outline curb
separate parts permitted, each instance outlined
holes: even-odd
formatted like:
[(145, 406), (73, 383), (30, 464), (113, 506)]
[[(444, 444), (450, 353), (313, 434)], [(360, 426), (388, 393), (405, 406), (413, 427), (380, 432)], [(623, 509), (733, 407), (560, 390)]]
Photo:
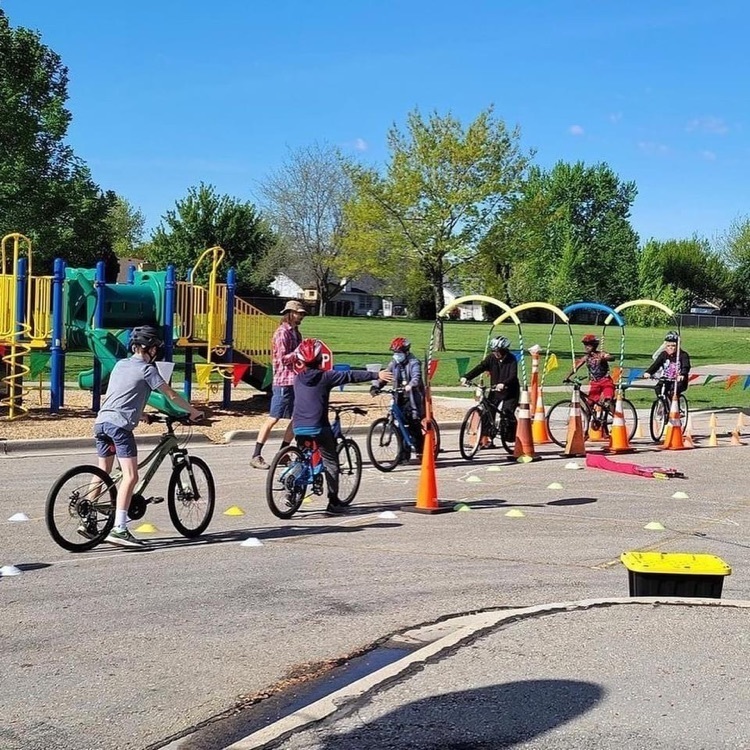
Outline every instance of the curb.
[[(227, 746), (222, 750), (259, 750), (272, 742), (277, 743), (331, 716), (337, 711), (365, 698), (380, 687), (384, 687), (432, 661), (500, 627), (522, 620), (559, 613), (622, 605), (640, 605), (721, 606), (742, 609), (750, 609), (750, 600), (725, 600), (678, 597), (618, 597), (545, 604), (516, 609), (496, 611), (473, 615), (470, 625), (465, 625), (393, 663), (381, 668), (245, 737)], [(189, 734), (164, 746), (161, 750), (176, 750), (189, 747), (196, 736)]]

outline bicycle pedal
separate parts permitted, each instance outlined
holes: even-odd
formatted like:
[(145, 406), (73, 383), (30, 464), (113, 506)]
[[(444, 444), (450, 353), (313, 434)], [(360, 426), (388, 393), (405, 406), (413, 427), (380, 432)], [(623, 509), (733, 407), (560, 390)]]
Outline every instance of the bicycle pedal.
[(153, 504), (158, 504), (164, 502), (165, 497), (152, 497), (147, 501)]

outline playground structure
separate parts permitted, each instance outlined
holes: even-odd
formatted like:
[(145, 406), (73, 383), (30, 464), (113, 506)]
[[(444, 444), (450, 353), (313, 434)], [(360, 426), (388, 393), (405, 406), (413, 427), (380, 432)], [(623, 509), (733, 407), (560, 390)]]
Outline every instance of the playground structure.
[[(104, 261), (94, 269), (68, 269), (62, 259), (55, 259), (52, 277), (33, 275), (31, 240), (17, 232), (4, 237), (0, 243), (0, 360), (4, 364), (2, 382), (5, 392), (0, 407), (6, 407), (8, 420), (25, 415), (24, 398), (29, 389), (26, 381), (36, 378), (49, 364), (50, 410), (56, 413), (64, 404), (66, 352), (83, 349), (93, 354), (93, 368), (79, 374), (78, 386), (92, 392), (92, 409), (98, 410), (103, 389), (116, 362), (127, 355), (130, 329), (137, 325), (156, 325), (163, 331), (164, 361), (173, 362), (176, 348), (185, 351), (184, 394), (190, 399), (194, 372), (199, 385), (208, 386), (214, 373), (221, 378), (223, 406), (229, 406), (232, 385), (242, 380), (262, 391), (271, 383), (271, 338), (278, 323), (256, 308), (235, 296), (235, 270), (229, 269), (226, 283), (218, 283), (218, 270), (225, 254), (221, 247), (205, 249), (185, 281), (177, 280), (174, 265), (163, 271), (138, 271), (131, 265), (126, 283), (106, 283)], [(153, 393), (148, 403), (170, 415), (174, 410), (160, 393)], [(199, 269), (210, 263), (207, 284), (197, 283)], [(196, 356), (204, 359), (206, 363), (195, 363)]]

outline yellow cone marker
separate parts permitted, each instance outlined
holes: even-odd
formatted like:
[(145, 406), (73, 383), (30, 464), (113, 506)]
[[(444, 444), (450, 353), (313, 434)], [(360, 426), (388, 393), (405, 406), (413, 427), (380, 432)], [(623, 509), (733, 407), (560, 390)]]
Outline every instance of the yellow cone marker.
[(464, 503), (458, 503), (453, 506), (453, 510), (455, 511), (462, 512), (470, 511), (471, 510), (470, 506)]
[(533, 461), (534, 460), (532, 456), (526, 455), (521, 455), (515, 460), (519, 463), (529, 463)]
[(512, 518), (520, 518), (525, 517), (525, 514), (521, 511), (517, 509), (512, 509), (505, 513), (506, 518), (507, 517)]
[(308, 504), (313, 502), (313, 497), (312, 495), (308, 495), (304, 497), (302, 503), (304, 504)]
[(581, 465), (575, 462), (570, 462), (565, 464), (564, 468), (567, 470), (578, 470), (583, 468)]
[(682, 491), (676, 491), (672, 496), (673, 499), (687, 499), (689, 498), (688, 494)]
[(503, 470), (502, 466), (498, 465), (492, 465), (485, 469), (489, 472), (499, 472)]
[(547, 489), (558, 490), (563, 489), (563, 485), (558, 482), (553, 482), (547, 486)]
[(229, 516), (242, 516), (246, 514), (240, 507), (236, 506), (231, 506), (222, 514)]
[(470, 475), (472, 476), (467, 477), (466, 482), (470, 482), (477, 483), (482, 481), (481, 478), (475, 475)]
[(156, 533), (158, 530), (153, 524), (146, 522), (137, 527), (134, 531), (141, 533)]
[(644, 529), (651, 530), (665, 530), (665, 528), (659, 521), (653, 521), (655, 522), (650, 522), (644, 526)]

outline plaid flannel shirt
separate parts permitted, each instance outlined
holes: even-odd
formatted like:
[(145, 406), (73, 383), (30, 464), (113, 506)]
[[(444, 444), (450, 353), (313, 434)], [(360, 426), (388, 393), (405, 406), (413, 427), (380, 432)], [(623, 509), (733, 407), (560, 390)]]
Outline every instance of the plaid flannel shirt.
[(282, 322), (274, 333), (272, 341), (272, 360), (273, 376), (272, 385), (277, 386), (292, 386), (296, 373), (294, 369), (294, 351), (303, 339), (299, 330), (286, 322)]

